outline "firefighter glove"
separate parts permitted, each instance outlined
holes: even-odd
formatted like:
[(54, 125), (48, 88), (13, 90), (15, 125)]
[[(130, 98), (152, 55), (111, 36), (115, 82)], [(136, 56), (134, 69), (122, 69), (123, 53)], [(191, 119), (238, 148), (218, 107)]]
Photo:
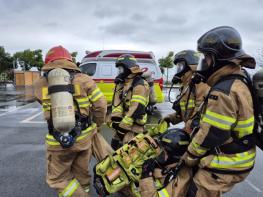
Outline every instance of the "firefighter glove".
[(141, 179), (151, 177), (155, 168), (156, 168), (156, 161), (153, 159), (149, 159), (145, 161), (142, 167), (142, 172)]
[(116, 130), (116, 133), (121, 140), (123, 140), (124, 137), (127, 132), (129, 132), (129, 130), (127, 130), (119, 126), (120, 123), (118, 122), (112, 122), (112, 128)]
[(159, 121), (158, 126), (158, 130), (160, 134), (164, 133), (168, 128), (169, 127), (169, 123), (165, 120), (163, 119)]

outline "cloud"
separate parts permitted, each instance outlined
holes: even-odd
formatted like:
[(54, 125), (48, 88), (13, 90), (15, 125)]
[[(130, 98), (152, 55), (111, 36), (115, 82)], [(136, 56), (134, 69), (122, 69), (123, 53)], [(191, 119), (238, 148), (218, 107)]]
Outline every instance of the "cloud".
[(177, 52), (184, 49), (195, 49), (197, 39), (204, 33), (210, 29), (220, 25), (229, 25), (235, 27), (242, 35), (245, 50), (251, 53), (255, 53), (260, 48), (262, 48), (263, 36), (263, 27), (262, 23), (263, 13), (262, 9), (263, 5), (263, 1), (259, 0), (243, 0), (235, 1), (223, 0), (219, 1), (211, 0), (186, 0), (182, 1), (166, 0), (162, 1), (156, 0), (136, 0), (132, 1), (128, 0), (113, 0), (107, 1), (99, 0), (95, 1), (91, 0), (47, 0), (43, 1), (27, 0), (22, 1), (18, 0), (9, 0), (11, 1), (0, 0), (0, 43), (11, 53), (29, 48), (34, 49), (42, 48), (45, 52), (51, 47), (55, 45), (61, 44), (70, 50), (79, 52), (79, 61), (84, 55), (85, 50), (114, 49), (128, 49), (152, 51), (159, 57), (163, 56), (171, 50)]

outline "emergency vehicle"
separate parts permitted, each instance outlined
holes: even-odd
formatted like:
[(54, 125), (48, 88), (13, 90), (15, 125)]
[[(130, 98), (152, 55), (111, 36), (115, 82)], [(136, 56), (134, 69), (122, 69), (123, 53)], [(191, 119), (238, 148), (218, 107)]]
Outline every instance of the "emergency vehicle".
[(80, 68), (82, 72), (87, 74), (93, 78), (96, 82), (98, 86), (104, 94), (106, 98), (108, 103), (111, 103), (113, 95), (114, 89), (114, 80), (117, 75), (117, 69), (115, 66), (115, 62), (118, 57), (123, 54), (131, 54), (136, 58), (139, 65), (142, 70), (152, 72), (152, 76), (154, 79), (154, 89), (156, 97), (158, 103), (164, 102), (164, 96), (162, 92), (163, 84), (163, 80), (161, 71), (155, 60), (154, 54), (151, 52), (132, 51), (126, 50), (101, 50), (103, 51), (86, 52), (86, 56), (81, 60)]

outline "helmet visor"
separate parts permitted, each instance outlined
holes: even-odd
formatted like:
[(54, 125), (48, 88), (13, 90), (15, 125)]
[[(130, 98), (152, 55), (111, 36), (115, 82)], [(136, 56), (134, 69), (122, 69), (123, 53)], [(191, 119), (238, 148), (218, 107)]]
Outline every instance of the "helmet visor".
[(199, 62), (197, 67), (197, 71), (204, 71), (208, 69), (209, 67), (208, 62), (207, 64), (207, 60), (208, 56), (203, 55), (205, 54), (200, 54)]
[(186, 66), (184, 62), (179, 62), (175, 65), (176, 67), (176, 73), (174, 74), (178, 74), (182, 72), (183, 72)]
[(124, 73), (124, 67), (123, 66), (119, 66), (117, 67), (118, 71), (118, 74), (120, 74)]

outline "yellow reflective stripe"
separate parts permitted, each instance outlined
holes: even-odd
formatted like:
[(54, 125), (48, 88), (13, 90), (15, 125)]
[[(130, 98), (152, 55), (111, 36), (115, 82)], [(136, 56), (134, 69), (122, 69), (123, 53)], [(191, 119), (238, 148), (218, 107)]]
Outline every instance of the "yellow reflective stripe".
[(179, 141), (179, 145), (188, 145), (189, 143), (189, 141)]
[(90, 102), (88, 97), (83, 97), (85, 98), (76, 98), (77, 104), (78, 102), (79, 107), (89, 107), (90, 106)]
[(133, 95), (130, 102), (136, 102), (140, 103), (145, 106), (147, 105), (147, 101), (145, 97), (138, 95)]
[(45, 111), (50, 111), (51, 109), (51, 103), (48, 102), (48, 103), (43, 102), (42, 105), (42, 109), (45, 113)]
[(60, 145), (60, 144), (52, 135), (48, 134), (46, 136), (46, 142), (47, 144), (52, 146), (52, 145), (56, 146), (54, 145)]
[(92, 102), (96, 102), (102, 95), (103, 97), (103, 94), (99, 88), (97, 88), (91, 93), (90, 97), (89, 97)]
[(117, 112), (122, 113), (123, 111), (123, 107), (121, 105), (117, 107), (114, 107), (113, 105), (112, 109), (112, 113), (116, 113)]
[(64, 190), (60, 193), (59, 192), (59, 197), (71, 197), (73, 194), (77, 189), (80, 185), (78, 181), (75, 179), (73, 179)]
[(80, 84), (74, 84), (74, 92), (73, 96), (80, 96), (81, 94), (81, 89)]
[(168, 191), (164, 188), (162, 190), (158, 191), (158, 196), (161, 197), (169, 197), (169, 195)]
[(90, 103), (88, 102), (81, 102), (83, 103), (79, 103), (79, 107), (85, 108), (83, 107), (89, 107), (90, 105)]
[(42, 90), (42, 100), (45, 100), (50, 99), (50, 95), (48, 93), (48, 87), (43, 87)]
[[(188, 104), (187, 109), (191, 109), (195, 107), (195, 101), (192, 99), (191, 98), (188, 102)], [(178, 104), (180, 104), (181, 110), (185, 111), (186, 109), (186, 105), (187, 101), (182, 101)]]
[(127, 116), (125, 116), (122, 120), (123, 123), (127, 125), (132, 126), (134, 121), (133, 119)]
[[(158, 191), (158, 196), (161, 197), (170, 197), (168, 192), (164, 187), (162, 190)], [(157, 179), (155, 182), (155, 184), (157, 188), (158, 189), (162, 188), (162, 184), (161, 184), (160, 180)]]
[(193, 141), (190, 143), (190, 146), (192, 146), (192, 149), (199, 155), (203, 155), (209, 150), (201, 146), (197, 143)]
[(236, 119), (234, 118), (222, 115), (208, 110), (206, 110), (205, 114), (203, 116), (202, 121), (207, 123), (211, 125), (219, 128), (225, 130), (230, 130), (233, 125), (236, 121)]
[(254, 116), (252, 116), (252, 117), (246, 120), (238, 121), (234, 129), (234, 131), (236, 131), (238, 137), (240, 138), (253, 133), (254, 123)]
[(143, 119), (137, 119), (136, 121), (137, 123), (142, 125), (146, 124), (147, 120), (147, 114), (146, 114), (141, 118)]
[[(196, 102), (192, 99), (191, 98), (188, 102), (188, 106), (190, 103), (192, 105)], [(180, 105), (186, 105), (187, 101), (180, 101)]]
[(79, 104), (82, 103), (89, 102), (89, 98), (87, 97), (83, 97), (85, 98), (76, 98), (76, 100)]
[(79, 141), (91, 134), (91, 132), (90, 131), (96, 128), (96, 124), (94, 122), (91, 126), (82, 131), (80, 136), (77, 137), (77, 141)]
[[(193, 109), (195, 106), (188, 105), (187, 109)], [(186, 111), (186, 107), (185, 106), (181, 106), (181, 110), (184, 111)]]
[[(77, 137), (76, 141), (79, 141), (83, 139), (92, 133), (93, 132), (89, 132), (92, 130), (96, 128), (96, 124), (94, 122), (91, 126), (80, 132), (82, 133)], [(48, 134), (46, 136), (46, 143), (49, 145), (60, 145), (60, 144), (52, 135)]]
[(223, 156), (219, 155), (215, 156), (214, 157), (210, 164), (211, 167), (216, 168), (225, 168), (223, 169), (232, 168), (248, 168), (253, 166), (255, 161), (255, 157), (256, 155), (255, 151), (252, 152), (250, 151), (247, 152), (235, 154), (236, 155), (232, 157), (230, 156)]
[(247, 125), (251, 125), (249, 124), (254, 123), (254, 116), (252, 116), (252, 117), (246, 120), (238, 121), (237, 123), (237, 127), (243, 127)]

